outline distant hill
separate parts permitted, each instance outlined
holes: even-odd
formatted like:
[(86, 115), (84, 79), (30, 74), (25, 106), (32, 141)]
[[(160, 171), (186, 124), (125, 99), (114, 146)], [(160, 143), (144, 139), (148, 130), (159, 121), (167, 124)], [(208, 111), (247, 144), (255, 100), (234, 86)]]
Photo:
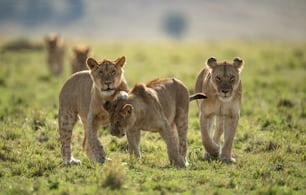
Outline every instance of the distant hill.
[[(253, 39), (306, 40), (306, 0), (255, 0), (187, 0), (134, 0), (130, 1), (118, 0), (107, 1), (105, 0), (93, 0), (89, 1), (81, 0), (55, 0), (51, 1), (29, 0), (18, 1), (10, 0), (0, 0), (0, 25), (1, 27), (0, 36), (41, 36), (49, 32), (58, 32), (64, 36), (73, 38), (80, 38), (89, 37), (102, 40), (107, 39), (120, 40), (124, 39), (139, 40), (151, 40), (164, 39), (174, 37), (176, 33), (168, 29), (167, 25), (173, 25), (173, 22), (184, 26), (174, 27), (181, 30), (179, 38), (188, 40), (215, 39)], [(165, 22), (172, 17), (172, 23), (169, 24)]]

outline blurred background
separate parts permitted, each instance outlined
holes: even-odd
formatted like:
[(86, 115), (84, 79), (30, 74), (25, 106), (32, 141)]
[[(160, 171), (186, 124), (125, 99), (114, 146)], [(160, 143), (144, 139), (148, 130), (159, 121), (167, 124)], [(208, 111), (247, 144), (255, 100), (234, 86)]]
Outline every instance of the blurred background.
[[(205, 192), (209, 194), (306, 194), (305, 148), (306, 128), (306, 0), (108, 0), (0, 0), (0, 194), (101, 194), (154, 194), (201, 194)], [(165, 145), (158, 134), (145, 133), (141, 146), (144, 156), (140, 163), (128, 160), (126, 139), (118, 139), (109, 135), (108, 128), (101, 129), (99, 136), (109, 158), (113, 159), (114, 166), (96, 166), (89, 161), (81, 147), (84, 133), (83, 125), (79, 124), (74, 128), (72, 144), (75, 157), (82, 160), (83, 165), (77, 168), (63, 166), (60, 149), (58, 127), (58, 97), (63, 84), (75, 70), (87, 69), (85, 60), (89, 56), (99, 60), (105, 58), (113, 60), (124, 55), (127, 59), (124, 73), (130, 88), (139, 81), (144, 83), (159, 77), (173, 77), (181, 79), (192, 94), (197, 74), (205, 65), (207, 59), (214, 55), (219, 61), (226, 60), (230, 61), (238, 55), (246, 62), (241, 75), (243, 87), (241, 116), (233, 147), (233, 154), (237, 159), (237, 165), (231, 166), (222, 165), (219, 161), (204, 162), (197, 103), (190, 103), (188, 141), (188, 158), (191, 166), (184, 171), (178, 171), (169, 167)], [(121, 188), (112, 192), (112, 185), (104, 187), (105, 183), (117, 183), (119, 177)], [(59, 33), (60, 39), (53, 36), (45, 37), (51, 33)]]
[(58, 33), (64, 37), (74, 39), (82, 39), (86, 38), (101, 40), (147, 40), (151, 41), (168, 39), (183, 40), (210, 40), (221, 39), (248, 40), (252, 39), (271, 40), (305, 40), (306, 36), (306, 0), (230, 0), (141, 0), (113, 0), (109, 1), (103, 0), (55, 0), (51, 1), (31, 0), (0, 0), (0, 35), (2, 38), (19, 37), (40, 37), (50, 32), (54, 32)]

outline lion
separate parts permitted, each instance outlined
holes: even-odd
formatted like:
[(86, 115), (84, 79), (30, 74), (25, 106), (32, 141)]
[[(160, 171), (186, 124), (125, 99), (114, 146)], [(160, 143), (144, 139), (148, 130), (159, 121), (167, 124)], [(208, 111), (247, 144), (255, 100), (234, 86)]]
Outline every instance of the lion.
[(78, 72), (84, 70), (88, 70), (86, 63), (86, 59), (88, 58), (90, 49), (88, 46), (84, 45), (80, 45), (73, 47), (72, 52), (73, 50), (73, 55), (71, 60), (71, 64), (72, 74), (76, 72)]
[(59, 75), (62, 73), (63, 69), (64, 57), (65, 51), (65, 47), (63, 39), (59, 37), (59, 36), (55, 34), (50, 34), (52, 35), (47, 35), (45, 38), (46, 49), (47, 51), (47, 62), (50, 72), (55, 75)]
[[(197, 93), (202, 92), (206, 94), (209, 98), (205, 100), (197, 100), (198, 104), (202, 141), (204, 147), (206, 151), (204, 155), (204, 159), (214, 158), (218, 158), (226, 163), (233, 163), (237, 161), (231, 155), (233, 141), (237, 127), (240, 115), (242, 84), (239, 75), (243, 67), (243, 60), (239, 58), (234, 58), (233, 63), (223, 62), (219, 62), (214, 58), (212, 57), (207, 60), (207, 67), (203, 68), (197, 77), (194, 90)], [(216, 128), (213, 139), (210, 138), (210, 133), (214, 117), (216, 118)], [(220, 154), (220, 137), (224, 131), (224, 141)]]
[(104, 105), (105, 109), (109, 112), (110, 122), (110, 132), (111, 134), (120, 138), (127, 134), (129, 152), (131, 159), (134, 153), (135, 158), (139, 159), (141, 155), (139, 146), (140, 140), (140, 131), (145, 130), (159, 133), (166, 143), (167, 147), (168, 156), (171, 164), (181, 167), (187, 166), (186, 151), (187, 153), (187, 139), (189, 102), (190, 101), (195, 99), (206, 98), (206, 95), (202, 93), (196, 94), (189, 97), (189, 92), (182, 82), (174, 78), (164, 78), (151, 81), (145, 85), (140, 83), (136, 84), (128, 94), (118, 96), (116, 100), (112, 102), (106, 102)]
[(85, 135), (83, 141), (83, 147), (89, 159), (102, 164), (105, 160), (105, 153), (103, 148), (98, 139), (98, 128), (102, 125), (107, 125), (109, 122), (108, 112), (103, 107), (103, 102), (113, 100), (120, 91), (128, 91), (127, 83), (124, 76), (124, 72), (123, 68), (126, 60), (124, 56), (114, 61), (105, 59), (99, 62), (92, 58), (88, 58), (86, 62), (89, 70), (75, 73), (67, 80), (61, 90), (59, 97), (59, 103), (58, 120), (61, 148), (61, 153), (65, 164), (81, 164), (80, 160), (74, 158), (71, 151), (71, 140), (73, 128), (79, 117), (83, 125), (85, 131)]

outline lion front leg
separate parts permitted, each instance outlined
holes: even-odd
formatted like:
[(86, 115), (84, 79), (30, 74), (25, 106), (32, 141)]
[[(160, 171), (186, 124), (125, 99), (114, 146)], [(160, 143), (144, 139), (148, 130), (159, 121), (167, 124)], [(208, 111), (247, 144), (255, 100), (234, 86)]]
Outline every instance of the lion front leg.
[(216, 116), (216, 128), (214, 134), (213, 140), (214, 140), (216, 144), (220, 145), (220, 140), (222, 133), (223, 135), (224, 127), (224, 117), (222, 116)]
[(129, 154), (131, 160), (133, 157), (133, 153), (135, 158), (137, 160), (139, 160), (141, 158), (140, 147), (140, 130), (136, 130), (134, 131), (127, 131), (128, 148)]
[(48, 64), (48, 68), (51, 74), (54, 74), (54, 68), (55, 64), (54, 66), (54, 60), (52, 58), (52, 54), (49, 54), (47, 61)]
[(219, 145), (214, 142), (211, 138), (210, 136), (210, 132), (213, 120), (213, 115), (205, 116), (203, 112), (200, 112), (200, 123), (201, 129), (202, 143), (204, 147), (206, 152), (204, 154), (204, 159), (217, 158), (218, 158), (219, 154)]
[(222, 148), (220, 157), (223, 162), (228, 163), (234, 163), (237, 161), (231, 156), (232, 145), (235, 134), (239, 119), (239, 114), (238, 114), (234, 116), (226, 116), (224, 120), (224, 143)]
[(63, 71), (63, 58), (61, 55), (58, 60), (57, 58), (56, 67), (55, 74), (58, 75), (60, 75)]
[(88, 117), (86, 133), (86, 140), (90, 149), (88, 154), (87, 152), (88, 157), (95, 162), (100, 163), (102, 163), (101, 164), (105, 162), (105, 157), (106, 155), (104, 150), (103, 147), (98, 139), (98, 131), (99, 125), (98, 121), (94, 120), (94, 118), (96, 118), (91, 115), (88, 116)]
[(86, 154), (89, 159), (93, 159), (93, 156), (90, 145), (89, 145), (86, 131), (87, 127), (87, 120), (83, 118), (82, 117), (82, 122), (84, 130), (84, 134), (83, 143), (82, 145), (84, 150)]

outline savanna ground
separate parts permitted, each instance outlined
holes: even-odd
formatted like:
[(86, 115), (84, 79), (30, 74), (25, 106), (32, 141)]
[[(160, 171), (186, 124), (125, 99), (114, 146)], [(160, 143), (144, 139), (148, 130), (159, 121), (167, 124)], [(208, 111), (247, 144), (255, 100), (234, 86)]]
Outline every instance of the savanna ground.
[(82, 148), (83, 130), (80, 124), (77, 124), (73, 132), (73, 152), (75, 157), (82, 160), (82, 166), (64, 166), (60, 155), (59, 138), (57, 127), (58, 94), (70, 71), (71, 41), (66, 57), (64, 74), (59, 77), (50, 76), (46, 65), (44, 52), (39, 46), (33, 50), (22, 51), (8, 50), (0, 52), (0, 194), (166, 194), (170, 193), (185, 194), (306, 194), (306, 188), (306, 43), (260, 42), (217, 42), (210, 41), (199, 43), (91, 43), (93, 57), (100, 59), (106, 57), (112, 59), (125, 55), (127, 59), (125, 74), (131, 88), (136, 82), (146, 82), (157, 77), (175, 77), (183, 81), (192, 92), (195, 79), (208, 57), (213, 56), (220, 60), (231, 60), (238, 55), (246, 61), (241, 77), (243, 84), (243, 100), (240, 120), (233, 147), (233, 154), (238, 163), (229, 165), (216, 161), (203, 161), (203, 148), (201, 142), (197, 107), (195, 102), (191, 103), (189, 118), (188, 147), (189, 167), (181, 169), (169, 166), (165, 145), (158, 134), (143, 133), (141, 143), (142, 158), (139, 162), (129, 161), (126, 138), (118, 139), (110, 135), (107, 128), (100, 128), (99, 136), (108, 156), (112, 159), (101, 166), (88, 160)]

